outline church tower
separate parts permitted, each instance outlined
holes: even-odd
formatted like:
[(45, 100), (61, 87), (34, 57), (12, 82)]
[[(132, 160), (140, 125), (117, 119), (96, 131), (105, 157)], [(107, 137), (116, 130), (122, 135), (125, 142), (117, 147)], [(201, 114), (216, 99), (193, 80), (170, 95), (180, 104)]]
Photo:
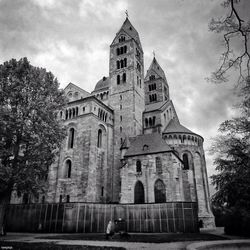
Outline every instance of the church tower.
[(165, 74), (163, 70), (157, 61), (155, 57), (154, 57), (152, 62), (147, 72), (145, 79), (145, 104), (148, 105), (155, 103), (168, 101), (169, 99), (169, 88)]
[(116, 35), (110, 47), (109, 77), (110, 79), (110, 94), (109, 105), (115, 110), (114, 121), (114, 154), (113, 177), (113, 183), (114, 187), (113, 198), (114, 201), (119, 201), (120, 185), (120, 166), (121, 152), (120, 148), (127, 143), (129, 137), (134, 137), (142, 133), (142, 114), (144, 110), (144, 69), (143, 52), (138, 33), (127, 17), (122, 26)]

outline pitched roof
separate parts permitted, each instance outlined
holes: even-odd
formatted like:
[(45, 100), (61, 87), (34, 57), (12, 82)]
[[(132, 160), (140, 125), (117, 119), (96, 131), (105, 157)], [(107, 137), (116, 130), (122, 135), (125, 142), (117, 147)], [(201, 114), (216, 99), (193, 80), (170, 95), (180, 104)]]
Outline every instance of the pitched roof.
[(165, 74), (163, 70), (157, 61), (155, 57), (154, 57), (148, 70), (147, 71), (146, 77), (145, 77), (146, 79), (149, 75), (150, 74), (151, 76), (153, 70), (159, 77), (160, 77), (166, 80), (166, 78)]
[(126, 33), (137, 42), (140, 46), (141, 48), (141, 45), (138, 32), (137, 31), (131, 23), (129, 19), (127, 18), (126, 18), (123, 24), (119, 30), (116, 34), (117, 36), (120, 32), (124, 31)]
[(161, 102), (151, 103), (147, 105), (145, 105), (145, 111), (143, 112), (148, 112), (156, 110), (161, 110), (161, 109), (168, 101), (164, 102)]
[(158, 153), (162, 152), (171, 151), (171, 149), (165, 142), (162, 138), (160, 134), (156, 133), (152, 133), (154, 134), (147, 134), (139, 135), (132, 141), (128, 150), (125, 154), (124, 156), (127, 157), (131, 156), (149, 154)]
[(95, 86), (95, 88), (93, 92), (94, 92), (104, 89), (109, 88), (110, 84), (110, 79), (109, 77), (105, 77), (105, 76), (97, 82)]
[(172, 119), (167, 126), (163, 133), (183, 133), (196, 134), (179, 123), (176, 119)]

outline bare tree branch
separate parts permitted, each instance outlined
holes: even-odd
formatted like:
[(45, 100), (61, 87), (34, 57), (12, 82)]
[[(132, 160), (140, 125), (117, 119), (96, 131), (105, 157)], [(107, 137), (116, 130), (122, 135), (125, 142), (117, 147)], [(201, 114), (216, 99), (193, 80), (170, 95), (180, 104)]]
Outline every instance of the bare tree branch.
[[(241, 0), (226, 0), (223, 5), (225, 8), (229, 8), (229, 13), (225, 18), (221, 18), (217, 20), (212, 19), (209, 26), (210, 30), (219, 33), (223, 33), (225, 51), (222, 53), (220, 66), (212, 75), (209, 79), (210, 80), (217, 83), (224, 82), (228, 81), (227, 73), (231, 70), (235, 69), (238, 74), (238, 84), (250, 77), (250, 58), (249, 45), (250, 27), (250, 23), (246, 23), (239, 14), (235, 6)], [(235, 48), (234, 43), (236, 39), (237, 45), (240, 44), (240, 48)]]

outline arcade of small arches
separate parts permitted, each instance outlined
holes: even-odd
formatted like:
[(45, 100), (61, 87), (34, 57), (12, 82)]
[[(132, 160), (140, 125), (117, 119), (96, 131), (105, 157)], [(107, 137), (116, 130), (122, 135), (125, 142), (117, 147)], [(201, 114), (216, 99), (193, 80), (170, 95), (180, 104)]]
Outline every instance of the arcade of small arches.
[(171, 106), (168, 110), (167, 108), (167, 110), (164, 114), (164, 120), (166, 123), (166, 121), (171, 119), (174, 117)]
[(149, 91), (157, 90), (156, 89), (156, 83), (152, 83), (154, 84), (149, 84), (148, 87)]
[(118, 69), (122, 68), (127, 67), (127, 58), (123, 58), (125, 59), (117, 60), (116, 65), (117, 63), (117, 69)]
[(183, 144), (187, 145), (202, 146), (203, 140), (198, 136), (194, 135), (190, 135), (182, 133), (178, 134), (177, 133), (175, 134), (165, 134), (163, 137), (163, 139), (167, 141), (168, 144)]
[(145, 118), (145, 127), (148, 128), (154, 126), (155, 126), (156, 118), (154, 115), (153, 117)]
[(155, 80), (155, 75), (150, 75), (149, 78), (149, 80)]
[(120, 47), (116, 49), (117, 55), (121, 55), (127, 53), (127, 46), (126, 45), (121, 47)]
[(98, 109), (98, 117), (102, 120), (106, 122), (107, 120), (108, 113), (103, 110), (99, 108)]
[(125, 83), (126, 81), (126, 73), (124, 73), (121, 75), (118, 74), (117, 77), (117, 84), (118, 86), (121, 82)]
[(154, 102), (157, 101), (157, 94), (155, 93), (150, 95), (149, 96), (149, 100), (150, 102)]
[[(66, 120), (69, 119), (73, 118), (77, 116), (78, 116), (79, 112), (79, 108), (77, 107), (71, 107), (73, 108), (69, 108), (65, 110), (65, 118)], [(60, 117), (62, 120), (63, 116), (63, 111), (60, 111)]]
[(107, 100), (109, 95), (109, 91), (105, 91), (100, 93), (99, 93), (95, 95), (97, 99), (98, 98), (99, 99), (100, 98), (102, 100)]

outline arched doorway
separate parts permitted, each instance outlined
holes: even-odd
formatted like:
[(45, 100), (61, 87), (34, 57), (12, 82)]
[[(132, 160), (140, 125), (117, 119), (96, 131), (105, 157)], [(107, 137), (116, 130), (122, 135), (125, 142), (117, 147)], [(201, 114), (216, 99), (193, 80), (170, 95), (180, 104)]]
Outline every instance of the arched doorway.
[(134, 189), (134, 203), (136, 204), (140, 204), (145, 202), (144, 188), (143, 184), (139, 181), (137, 181), (137, 182)]
[(166, 202), (166, 189), (164, 184), (163, 181), (158, 179), (155, 183), (154, 188), (155, 199), (155, 203), (162, 203)]

